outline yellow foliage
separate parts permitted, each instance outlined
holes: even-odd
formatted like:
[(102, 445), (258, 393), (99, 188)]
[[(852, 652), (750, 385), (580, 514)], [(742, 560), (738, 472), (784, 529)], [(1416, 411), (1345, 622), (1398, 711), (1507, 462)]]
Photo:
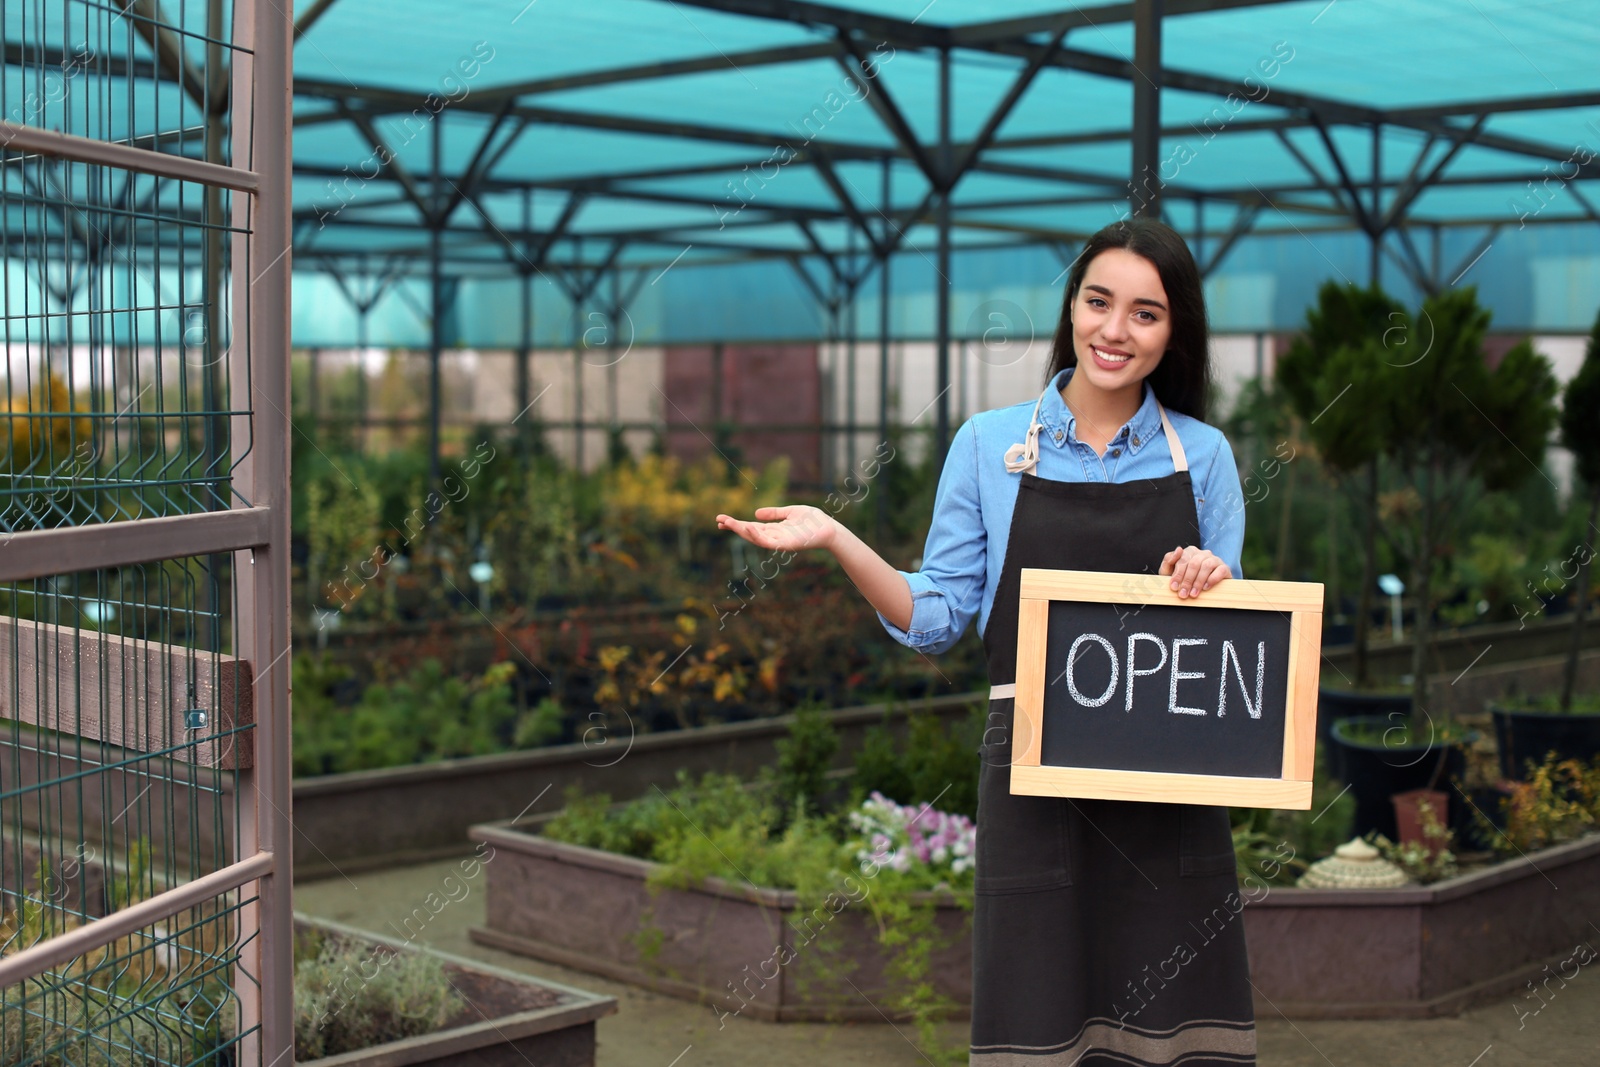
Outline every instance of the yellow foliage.
[(13, 471), (24, 471), (36, 465), (41, 469), (37, 473), (63, 467), (70, 463), (75, 450), (82, 454), (84, 444), (92, 441), (92, 424), (89, 418), (75, 415), (84, 409), (75, 402), (65, 382), (52, 371), (45, 369), (42, 378), (29, 393), (8, 398), (0, 411), (0, 419), (6, 423), (5, 438), (10, 441), (6, 465)]
[(1528, 780), (1512, 783), (1510, 795), (1502, 801), (1506, 819), (1504, 840), (1520, 851), (1526, 852), (1550, 846), (1592, 831), (1600, 819), (1600, 760), (1589, 762), (1574, 759), (1558, 760), (1553, 753), (1533, 770)]
[(771, 461), (761, 473), (746, 467), (730, 473), (728, 462), (713, 454), (687, 465), (675, 457), (648, 454), (636, 462), (618, 465), (607, 474), (607, 507), (614, 518), (640, 525), (667, 528), (708, 522), (718, 513), (749, 515), (755, 508), (777, 504), (787, 491), (789, 460), (785, 456)]

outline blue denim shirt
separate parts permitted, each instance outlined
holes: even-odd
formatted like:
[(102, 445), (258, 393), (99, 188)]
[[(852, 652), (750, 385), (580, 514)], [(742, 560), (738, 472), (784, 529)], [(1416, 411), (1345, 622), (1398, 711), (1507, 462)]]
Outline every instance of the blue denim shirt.
[[(933, 516), (919, 572), (904, 572), (914, 600), (910, 630), (899, 629), (878, 612), (879, 621), (897, 642), (932, 655), (952, 648), (976, 614), (980, 634), (987, 621), (1003, 564), (1020, 477), (1005, 470), (1004, 453), (1013, 444), (1024, 442), (1037, 397), (1016, 405), (978, 413), (961, 425), (951, 442), (936, 494)], [(1057, 374), (1040, 407), (1039, 460), (1034, 472), (1043, 479), (1072, 482), (1128, 482), (1173, 474), (1175, 467), (1152, 390), (1145, 384), (1142, 405), (1106, 447), (1103, 457), (1077, 438), (1074, 417), (1060, 395), (1075, 368)], [(1199, 546), (1218, 555), (1240, 579), (1245, 500), (1231, 447), (1221, 430), (1168, 408), (1168, 417), (1184, 448), (1193, 485), (1201, 537)]]

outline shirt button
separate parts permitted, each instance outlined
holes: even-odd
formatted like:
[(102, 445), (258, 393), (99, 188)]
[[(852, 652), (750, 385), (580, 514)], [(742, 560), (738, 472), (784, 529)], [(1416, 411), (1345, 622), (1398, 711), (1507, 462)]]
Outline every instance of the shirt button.
[(1111, 452), (1112, 457), (1116, 457), (1120, 455), (1121, 449), (1119, 448), (1114, 448)]
[(1064, 432), (1059, 430), (1054, 435), (1055, 439), (1058, 443), (1062, 441), (1064, 437)]
[(1134, 435), (1131, 441), (1132, 445), (1137, 446), (1140, 444), (1140, 439), (1138, 435)]

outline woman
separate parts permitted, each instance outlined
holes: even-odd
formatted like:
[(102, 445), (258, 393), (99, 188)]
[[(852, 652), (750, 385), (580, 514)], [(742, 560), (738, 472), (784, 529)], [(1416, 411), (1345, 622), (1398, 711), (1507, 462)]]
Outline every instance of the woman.
[(1046, 387), (1037, 401), (977, 414), (958, 429), (945, 461), (920, 572), (897, 571), (828, 514), (806, 505), (758, 509), (754, 523), (719, 514), (718, 525), (765, 549), (823, 548), (834, 554), (897, 641), (931, 655), (952, 647), (976, 613), (985, 644), (991, 685), (990, 726), (981, 749), (973, 928), (974, 984), (970, 1064), (997, 1067), (1255, 1063), (1253, 1007), (1227, 808), (1206, 806), (1014, 796), (1008, 790), (1020, 570), (1025, 567), (1160, 573), (1181, 598), (1194, 597), (1241, 573), (1242, 495), (1231, 448), (1221, 432), (1203, 423), (1209, 375), (1208, 330), (1198, 270), (1181, 237), (1159, 221), (1123, 219), (1092, 236), (1069, 274)]

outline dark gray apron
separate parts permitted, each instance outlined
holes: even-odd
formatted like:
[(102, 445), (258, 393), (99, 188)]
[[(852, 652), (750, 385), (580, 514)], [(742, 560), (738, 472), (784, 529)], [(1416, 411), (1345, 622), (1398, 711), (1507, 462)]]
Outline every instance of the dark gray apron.
[(1177, 469), (1166, 477), (1123, 484), (1046, 481), (1034, 475), (1037, 429), (1007, 454), (1008, 468), (1021, 477), (1003, 568), (983, 635), (993, 696), (981, 757), (975, 876), (973, 1013), (970, 1064), (986, 1067), (1093, 1067), (1097, 1065), (1254, 1064), (1256, 1042), (1243, 924), (1227, 807), (1016, 796), (1009, 789), (1020, 570), (1034, 568), (1153, 573), (1173, 547), (1199, 544), (1198, 519), (1183, 449), (1163, 409), (1161, 418)]

